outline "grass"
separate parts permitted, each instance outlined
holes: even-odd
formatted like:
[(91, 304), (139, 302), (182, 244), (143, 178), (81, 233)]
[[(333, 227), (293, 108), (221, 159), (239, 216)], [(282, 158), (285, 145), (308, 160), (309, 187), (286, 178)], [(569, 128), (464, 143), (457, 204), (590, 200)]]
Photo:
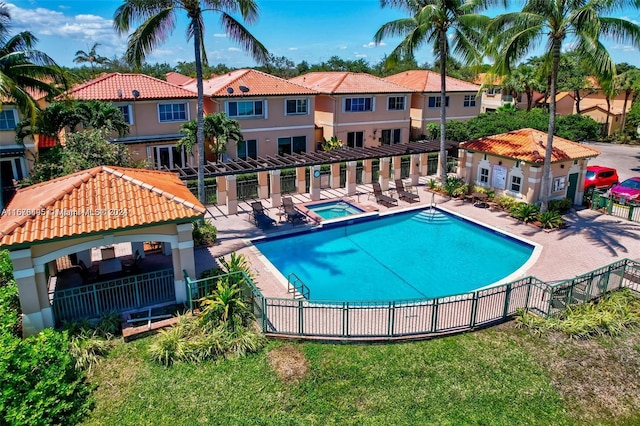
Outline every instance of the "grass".
[[(150, 360), (147, 348), (158, 338), (153, 336), (128, 344), (118, 343), (106, 358), (97, 363), (89, 376), (96, 386), (95, 407), (85, 425), (113, 424), (130, 425), (183, 424), (265, 425), (278, 424), (346, 424), (385, 425), (389, 424), (450, 425), (484, 424), (493, 425), (638, 425), (640, 419), (640, 329), (632, 325), (619, 328), (614, 335), (597, 332), (574, 334), (549, 328), (543, 335), (523, 329), (512, 322), (491, 329), (426, 341), (383, 345), (348, 345), (273, 341), (260, 353), (239, 359), (162, 367)], [(598, 317), (604, 309), (628, 315), (629, 309), (620, 309), (620, 297), (625, 298), (635, 316), (640, 312), (628, 293), (620, 292), (593, 305), (575, 309), (567, 314), (565, 320), (582, 323), (580, 316)]]

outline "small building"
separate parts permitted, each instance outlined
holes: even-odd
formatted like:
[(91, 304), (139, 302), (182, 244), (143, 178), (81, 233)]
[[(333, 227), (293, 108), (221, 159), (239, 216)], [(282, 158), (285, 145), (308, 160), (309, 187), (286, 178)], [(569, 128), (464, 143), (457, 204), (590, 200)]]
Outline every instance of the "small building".
[[(104, 312), (129, 310), (160, 303), (181, 303), (187, 299), (183, 270), (195, 277), (192, 222), (203, 217), (205, 209), (174, 173), (149, 170), (100, 166), (20, 189), (0, 215), (0, 248), (9, 250), (18, 287), (24, 335), (34, 334), (45, 328), (81, 318), (99, 317)], [(140, 268), (133, 268), (140, 259), (145, 259)], [(154, 247), (154, 260), (148, 247)]]
[[(459, 147), (460, 166), (459, 173), (466, 183), (494, 190), (497, 195), (506, 195), (530, 203), (538, 203), (541, 198), (541, 186), (547, 138), (547, 133), (530, 128), (526, 128), (501, 134), (486, 137), (461, 143)], [(582, 204), (586, 170), (589, 159), (599, 156), (600, 151), (583, 144), (555, 136), (553, 142), (553, 152), (551, 162), (551, 181), (549, 199), (571, 198), (574, 204)]]

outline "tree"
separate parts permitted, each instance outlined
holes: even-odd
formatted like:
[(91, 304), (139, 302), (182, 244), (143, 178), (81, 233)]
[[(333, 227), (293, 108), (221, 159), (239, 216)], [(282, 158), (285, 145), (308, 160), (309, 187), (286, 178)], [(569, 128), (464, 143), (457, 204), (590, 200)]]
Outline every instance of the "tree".
[(531, 66), (526, 64), (522, 64), (510, 75), (505, 78), (503, 82), (504, 87), (513, 93), (515, 98), (519, 94), (524, 93), (527, 97), (527, 111), (531, 111), (533, 104), (533, 95), (534, 91), (543, 91), (542, 87), (539, 81), (539, 77), (535, 69)]
[(129, 152), (126, 146), (122, 144), (109, 143), (106, 138), (106, 132), (99, 130), (91, 129), (69, 134), (64, 146), (60, 145), (38, 155), (29, 179), (30, 183), (38, 183), (97, 166), (108, 165), (127, 167), (132, 166)]
[(441, 86), (440, 107), (440, 151), (439, 160), (440, 178), (442, 182), (446, 182), (447, 172), (446, 145), (446, 92), (447, 60), (451, 52), (457, 54), (464, 63), (481, 64), (481, 57), (478, 48), (481, 44), (486, 26), (489, 22), (489, 18), (475, 13), (483, 8), (486, 2), (479, 0), (475, 1), (453, 0), (446, 1), (438, 0), (381, 0), (382, 7), (392, 7), (410, 13), (411, 17), (400, 19), (383, 24), (374, 36), (374, 41), (378, 44), (386, 37), (403, 36), (402, 40), (388, 57), (389, 66), (402, 58), (413, 57), (415, 50), (425, 43), (431, 44), (436, 59), (440, 61)]
[(507, 13), (496, 17), (487, 29), (490, 34), (496, 34), (494, 51), (498, 53), (494, 67), (498, 75), (507, 75), (511, 73), (512, 64), (524, 57), (529, 51), (542, 45), (542, 40), (547, 39), (545, 61), (545, 65), (550, 71), (549, 98), (549, 118), (548, 133), (541, 188), (541, 212), (548, 211), (548, 200), (550, 193), (551, 161), (553, 149), (553, 140), (556, 121), (556, 98), (561, 47), (570, 41), (575, 53), (588, 64), (592, 72), (603, 80), (611, 80), (615, 74), (615, 65), (606, 49), (600, 41), (601, 36), (615, 39), (618, 43), (629, 42), (640, 48), (640, 26), (624, 19), (602, 16), (629, 2), (605, 0), (580, 1), (558, 0), (527, 0), (521, 12)]
[(231, 40), (238, 43), (259, 63), (265, 63), (268, 57), (267, 49), (230, 13), (239, 13), (247, 24), (254, 22), (258, 16), (257, 5), (254, 0), (230, 0), (224, 1), (208, 0), (126, 0), (116, 11), (114, 17), (114, 27), (121, 35), (127, 33), (135, 23), (140, 23), (137, 29), (129, 35), (126, 56), (129, 62), (140, 67), (148, 54), (158, 45), (164, 42), (176, 25), (178, 12), (185, 12), (188, 19), (187, 40), (193, 40), (195, 60), (197, 89), (197, 126), (198, 166), (198, 197), (201, 202), (205, 203), (204, 180), (204, 126), (203, 121), (204, 111), (203, 64), (208, 64), (204, 44), (204, 12), (217, 12), (220, 16), (220, 23)]
[(85, 128), (101, 129), (107, 132), (117, 132), (119, 137), (125, 136), (129, 131), (129, 125), (125, 120), (122, 111), (111, 103), (97, 100), (88, 100), (84, 101), (76, 101), (74, 105), (75, 107), (75, 113), (80, 123)]
[(102, 65), (108, 62), (108, 58), (102, 56), (98, 54), (96, 50), (100, 43), (94, 43), (90, 50), (87, 52), (80, 50), (75, 53), (74, 63), (89, 63), (93, 73), (95, 69), (95, 65)]
[(23, 114), (34, 119), (39, 106), (30, 93), (42, 93), (48, 96), (52, 96), (59, 93), (58, 86), (66, 88), (67, 82), (61, 69), (47, 54), (34, 49), (38, 40), (31, 32), (24, 31), (12, 36), (9, 32), (10, 16), (8, 8), (4, 3), (0, 3), (0, 95), (1, 103), (14, 103)]
[(634, 94), (634, 98), (640, 90), (640, 70), (636, 68), (629, 68), (628, 70), (617, 76), (617, 84), (620, 90), (624, 91), (623, 115), (622, 120), (621, 127), (623, 134), (623, 141), (626, 142), (627, 131), (626, 127), (627, 107), (629, 99)]
[[(210, 150), (214, 153), (216, 162), (220, 160), (222, 155), (226, 150), (226, 144), (229, 139), (240, 141), (244, 140), (238, 120), (228, 118), (224, 112), (207, 114), (203, 119), (204, 133), (205, 141)], [(177, 143), (177, 147), (184, 147), (187, 152), (193, 154), (193, 148), (197, 143), (197, 123), (195, 119), (181, 125), (180, 130), (184, 135)]]

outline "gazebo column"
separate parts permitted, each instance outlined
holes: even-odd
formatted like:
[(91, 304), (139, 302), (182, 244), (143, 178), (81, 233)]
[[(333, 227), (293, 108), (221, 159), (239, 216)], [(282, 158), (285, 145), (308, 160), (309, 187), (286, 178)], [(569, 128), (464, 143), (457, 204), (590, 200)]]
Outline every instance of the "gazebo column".
[(264, 199), (268, 198), (269, 194), (268, 181), (268, 172), (266, 171), (262, 171), (257, 173), (258, 179), (258, 198), (263, 199)]
[(354, 195), (356, 192), (356, 173), (357, 161), (349, 161), (346, 165), (346, 189), (347, 195)]
[(340, 188), (340, 163), (332, 163), (330, 166), (330, 187), (331, 189), (335, 189)]
[(227, 198), (227, 188), (225, 176), (216, 176), (216, 204), (219, 206), (226, 204)]
[(428, 176), (428, 153), (421, 153), (420, 155), (419, 153), (420, 159), (420, 175), (424, 176)]
[(81, 260), (88, 266), (90, 267), (92, 263), (91, 253), (91, 249), (87, 249), (89, 250), (83, 250), (79, 252), (76, 253), (77, 258), (78, 262)]
[(39, 265), (35, 268), (32, 262), (30, 249), (24, 249), (10, 252), (10, 256), (14, 267), (14, 278), (17, 284), (22, 315), (22, 322), (23, 336), (29, 336), (37, 333), (46, 327), (50, 327), (54, 324), (52, 311), (48, 299), (45, 270), (45, 265)]
[(471, 184), (473, 181), (471, 174), (471, 170), (473, 166), (473, 159), (474, 153), (467, 151), (462, 151), (461, 149), (461, 153), (458, 157), (464, 160), (464, 164), (460, 164), (459, 169), (461, 177), (466, 184)]
[(410, 159), (410, 168), (409, 175), (412, 187), (413, 186), (417, 185), (419, 181), (420, 171), (420, 154), (411, 154)]
[(401, 156), (394, 156), (396, 157), (392, 157), (392, 164), (393, 178), (394, 180), (401, 179)]
[(192, 237), (192, 223), (177, 224), (178, 243), (174, 248), (172, 245), (172, 257), (174, 273), (176, 303), (181, 303), (187, 301), (186, 283), (185, 283), (183, 271), (186, 271), (189, 277), (193, 280), (197, 279), (195, 268), (194, 251), (194, 245)]
[(380, 159), (380, 171), (379, 182), (382, 190), (388, 190), (389, 184), (389, 166), (390, 158), (386, 157)]
[(226, 175), (227, 195), (227, 200), (226, 204), (227, 206), (228, 214), (236, 214), (237, 212), (238, 201), (237, 200), (237, 194), (236, 175)]
[(282, 205), (281, 188), (281, 179), (280, 181), (281, 174), (281, 170), (274, 170), (270, 172), (271, 176), (270, 185), (271, 186), (270, 190), (271, 194), (271, 202), (273, 207), (279, 207)]
[(303, 195), (306, 191), (306, 168), (304, 167), (297, 167), (296, 170), (296, 184), (297, 192)]
[(320, 176), (320, 166), (319, 165), (315, 166), (310, 166), (310, 187), (309, 191), (311, 200), (314, 201), (320, 200), (320, 185), (321, 181)]
[(364, 159), (366, 160), (362, 160), (363, 166), (363, 173), (362, 180), (363, 184), (370, 184), (372, 181), (372, 171), (373, 169), (372, 164), (372, 159)]

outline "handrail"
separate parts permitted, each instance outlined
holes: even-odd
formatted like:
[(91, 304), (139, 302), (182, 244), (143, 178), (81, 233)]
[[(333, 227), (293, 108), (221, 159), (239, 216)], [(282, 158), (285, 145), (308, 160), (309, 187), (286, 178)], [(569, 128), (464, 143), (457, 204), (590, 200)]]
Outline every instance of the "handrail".
[[(310, 291), (306, 284), (294, 273), (290, 273), (288, 277), (288, 292), (293, 294), (297, 294), (301, 295), (305, 299), (309, 300), (310, 296)], [(294, 277), (294, 281), (292, 283), (292, 276)]]

